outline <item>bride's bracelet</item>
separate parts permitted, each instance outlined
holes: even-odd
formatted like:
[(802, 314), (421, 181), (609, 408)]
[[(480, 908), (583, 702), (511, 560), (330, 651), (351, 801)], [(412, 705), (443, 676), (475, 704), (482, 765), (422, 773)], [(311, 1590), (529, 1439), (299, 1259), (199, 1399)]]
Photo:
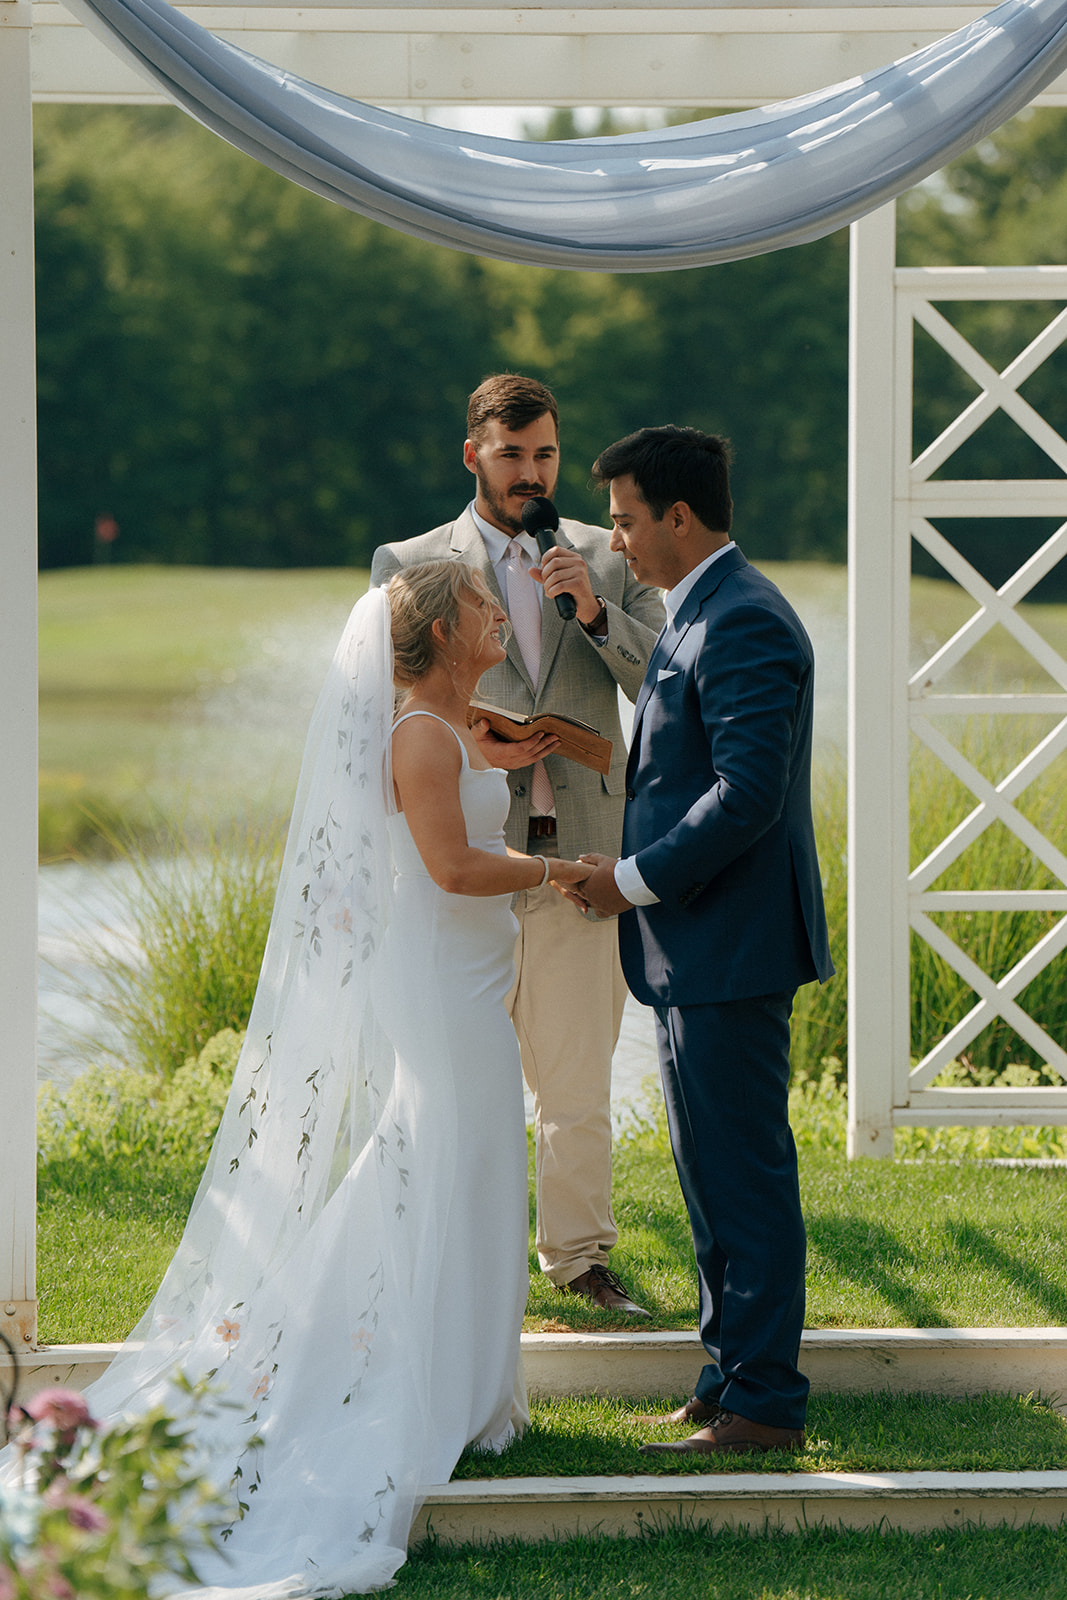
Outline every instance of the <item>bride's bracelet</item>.
[(537, 888), (543, 887), (548, 882), (550, 867), (550, 863), (549, 858), (539, 855), (532, 858), (534, 859), (543, 862), (543, 874), (539, 882), (531, 886)]

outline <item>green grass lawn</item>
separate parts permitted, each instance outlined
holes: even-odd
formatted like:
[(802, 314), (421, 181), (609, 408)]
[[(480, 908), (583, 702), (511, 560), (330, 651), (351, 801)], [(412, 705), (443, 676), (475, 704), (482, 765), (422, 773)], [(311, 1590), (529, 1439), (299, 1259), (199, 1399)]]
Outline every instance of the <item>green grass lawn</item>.
[(983, 1395), (962, 1400), (931, 1394), (896, 1395), (887, 1393), (840, 1395), (820, 1393), (809, 1399), (805, 1446), (802, 1451), (684, 1459), (640, 1454), (640, 1445), (651, 1440), (681, 1440), (691, 1429), (635, 1422), (639, 1414), (662, 1410), (662, 1399), (616, 1400), (581, 1396), (532, 1405), (530, 1429), (499, 1456), (468, 1449), (455, 1470), (453, 1479), (477, 1480), (522, 1477), (645, 1475), (807, 1472), (1006, 1471), (1067, 1469), (1067, 1417), (1035, 1396)]
[[(841, 1151), (805, 1147), (801, 1112), (801, 1180), (809, 1237), (807, 1326), (815, 1328), (1067, 1325), (1067, 1169), (989, 1167), (980, 1163), (847, 1161)], [(118, 1158), (107, 1168), (67, 1162), (41, 1169), (38, 1242), (41, 1338), (49, 1344), (122, 1339), (144, 1310), (181, 1233), (197, 1177), (190, 1169), (164, 1169)], [(621, 1236), (612, 1261), (640, 1301), (652, 1311), (654, 1328), (694, 1328), (696, 1315), (696, 1287), (689, 1230), (666, 1140), (658, 1127), (644, 1126), (617, 1144), (614, 1206)], [(531, 1250), (531, 1286), (526, 1325), (529, 1331), (629, 1326), (625, 1320), (556, 1291), (541, 1274)]]
[(919, 1536), (881, 1529), (859, 1531), (818, 1529), (753, 1537), (747, 1531), (710, 1533), (682, 1526), (636, 1538), (579, 1538), (452, 1548), (430, 1542), (414, 1552), (396, 1577), (399, 1600), (1063, 1600), (1067, 1592), (1067, 1529), (972, 1527)]
[(192, 816), (220, 825), (236, 814), (270, 815), (289, 806), (308, 717), (349, 609), (368, 582), (363, 570), (260, 571), (118, 566), (43, 573), (39, 590), (42, 856), (46, 859), (92, 845), (81, 811), (88, 808), (110, 823), (145, 831), (159, 812), (171, 819)]

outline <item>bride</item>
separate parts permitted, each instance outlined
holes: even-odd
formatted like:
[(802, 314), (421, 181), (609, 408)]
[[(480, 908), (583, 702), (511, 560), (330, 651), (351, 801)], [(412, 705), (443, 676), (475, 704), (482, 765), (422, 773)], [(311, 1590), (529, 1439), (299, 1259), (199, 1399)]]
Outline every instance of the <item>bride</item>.
[[(446, 1481), (466, 1444), (500, 1451), (527, 1420), (518, 1344), (528, 1282), (526, 1147), (518, 1045), (505, 1009), (515, 934), (510, 895), (546, 881), (581, 882), (588, 866), (510, 853), (502, 836), (509, 800), (506, 775), (488, 766), (465, 721), (468, 702), (481, 673), (503, 657), (506, 617), (474, 571), (442, 560), (406, 570), (355, 605), (313, 716), (259, 985), (229, 1101), (181, 1244), (153, 1304), (110, 1370), (86, 1395), (96, 1417), (131, 1413), (172, 1397), (171, 1375), (210, 1379), (223, 1403), (197, 1426), (204, 1471), (231, 1497), (232, 1517), (217, 1557), (198, 1558), (202, 1600), (274, 1600), (345, 1595), (387, 1585), (404, 1559), (410, 1526), (428, 1486)], [(407, 692), (394, 722), (394, 681)]]

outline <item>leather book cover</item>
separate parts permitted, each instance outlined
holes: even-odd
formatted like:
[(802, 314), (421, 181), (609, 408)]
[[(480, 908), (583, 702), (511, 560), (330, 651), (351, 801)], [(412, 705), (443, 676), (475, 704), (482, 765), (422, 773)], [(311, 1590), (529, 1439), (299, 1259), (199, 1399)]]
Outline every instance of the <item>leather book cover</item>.
[(476, 720), (486, 720), (499, 737), (514, 742), (538, 732), (552, 733), (560, 739), (560, 745), (552, 754), (561, 754), (604, 775), (609, 772), (612, 750), (612, 741), (602, 736), (592, 727), (576, 719), (560, 714), (544, 713), (531, 716), (507, 711), (502, 708), (475, 701), (471, 703), (467, 713), (468, 727)]

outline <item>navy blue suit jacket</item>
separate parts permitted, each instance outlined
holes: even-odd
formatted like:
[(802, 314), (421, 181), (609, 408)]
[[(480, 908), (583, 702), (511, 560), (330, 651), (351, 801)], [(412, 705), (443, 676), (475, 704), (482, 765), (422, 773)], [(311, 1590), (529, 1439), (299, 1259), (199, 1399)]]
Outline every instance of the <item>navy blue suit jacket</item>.
[(832, 973), (810, 801), (814, 657), (804, 626), (779, 590), (734, 547), (717, 558), (697, 582), (656, 646), (637, 702), (629, 761), (622, 855), (635, 855), (638, 870), (661, 903), (624, 912), (618, 925), (624, 974), (637, 999), (651, 1006), (693, 1005), (783, 992)]

